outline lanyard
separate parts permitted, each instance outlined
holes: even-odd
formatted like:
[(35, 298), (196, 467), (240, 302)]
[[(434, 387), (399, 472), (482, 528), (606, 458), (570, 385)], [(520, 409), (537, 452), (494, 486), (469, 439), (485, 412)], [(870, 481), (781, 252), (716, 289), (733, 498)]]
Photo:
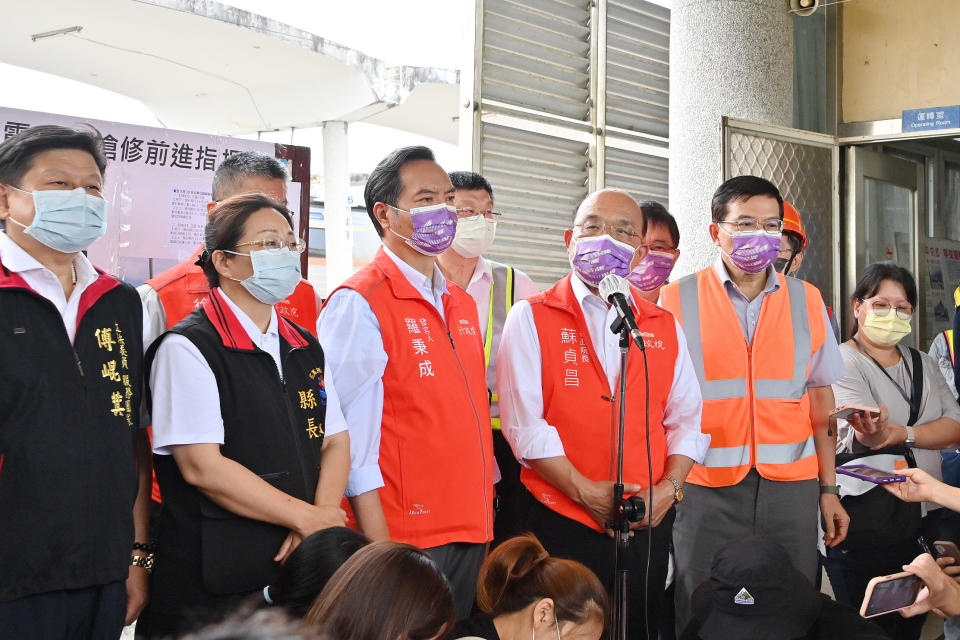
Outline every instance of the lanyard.
[[(922, 366), (919, 357), (913, 356), (913, 368), (907, 365), (905, 359), (901, 353), (901, 358), (907, 368), (908, 374), (913, 383), (912, 388), (913, 392), (909, 395), (890, 375), (884, 366), (871, 355), (859, 342), (856, 338), (852, 338), (853, 342), (857, 345), (861, 352), (865, 354), (883, 373), (887, 378), (895, 387), (910, 408), (910, 417), (908, 421), (908, 425), (913, 425), (919, 416), (919, 412), (921, 399), (921, 393), (917, 393), (918, 388), (922, 390), (922, 384), (918, 385), (917, 375), (922, 376), (922, 372), (917, 372), (918, 365)], [(911, 348), (911, 355), (913, 351)]]

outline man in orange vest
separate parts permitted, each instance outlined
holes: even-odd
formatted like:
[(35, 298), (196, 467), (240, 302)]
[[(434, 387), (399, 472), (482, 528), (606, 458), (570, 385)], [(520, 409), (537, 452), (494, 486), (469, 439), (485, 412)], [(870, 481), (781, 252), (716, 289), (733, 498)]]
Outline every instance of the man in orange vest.
[[(503, 433), (523, 467), (520, 478), (529, 492), (528, 525), (552, 555), (573, 558), (589, 566), (610, 589), (614, 580), (614, 542), (604, 533), (613, 518), (613, 482), (615, 478), (620, 367), (619, 337), (609, 329), (617, 311), (598, 295), (598, 283), (611, 272), (625, 278), (644, 237), (644, 213), (627, 192), (609, 189), (592, 194), (578, 207), (573, 226), (564, 236), (573, 271), (550, 289), (518, 302), (508, 315), (498, 356), (498, 388)], [(632, 306), (646, 345), (646, 362), (635, 344), (628, 349), (623, 485), (627, 494), (638, 494), (647, 503), (644, 521), (634, 523), (626, 561), (629, 570), (628, 617), (631, 638), (657, 638), (668, 562), (668, 549), (674, 504), (683, 499), (683, 483), (694, 462), (702, 460), (710, 440), (700, 432), (700, 393), (682, 332), (673, 317), (631, 288)], [(645, 389), (645, 373), (649, 375), (649, 397)], [(649, 440), (645, 425), (649, 411)], [(652, 518), (653, 530), (644, 532)]]
[(711, 436), (710, 447), (702, 464), (695, 465), (688, 478), (686, 499), (678, 512), (673, 534), (677, 574), (676, 599), (677, 625), (681, 630), (691, 617), (690, 595), (708, 577), (714, 554), (727, 542), (760, 534), (787, 547), (797, 569), (813, 582), (817, 569), (817, 507), (825, 522), (824, 542), (831, 547), (845, 539), (849, 518), (840, 504), (835, 474), (836, 434), (827, 415), (835, 407), (831, 384), (845, 372), (819, 291), (812, 285), (777, 273), (772, 266), (779, 250), (783, 211), (782, 199), (775, 185), (759, 177), (740, 176), (724, 182), (713, 195), (710, 237), (722, 254), (716, 264), (668, 285), (661, 291), (661, 305), (675, 314), (684, 330), (703, 396), (703, 431)]
[(451, 247), (438, 256), (437, 263), (445, 277), (470, 294), (477, 306), (485, 355), (487, 388), (490, 404), (494, 452), (501, 476), (496, 485), (497, 508), (494, 526), (494, 546), (524, 531), (523, 494), (519, 466), (501, 432), (496, 383), (496, 359), (503, 327), (508, 313), (517, 300), (537, 293), (538, 288), (525, 273), (511, 266), (483, 258), (494, 239), (500, 213), (494, 211), (493, 188), (483, 176), (475, 172), (458, 171), (448, 174), (456, 190), (455, 204), (459, 216), (456, 234)]
[[(780, 251), (774, 264), (775, 270), (788, 276), (793, 276), (800, 270), (804, 257), (804, 253), (809, 243), (802, 218), (798, 210), (790, 203), (783, 200), (783, 228), (780, 243)], [(831, 306), (826, 306), (829, 321), (837, 341), (840, 342), (840, 329)]]
[[(153, 340), (178, 323), (200, 305), (210, 291), (207, 279), (197, 261), (203, 249), (202, 243), (187, 260), (159, 274), (137, 287), (146, 313), (150, 331), (144, 335), (144, 347), (152, 344)], [(276, 158), (251, 151), (245, 151), (227, 157), (217, 168), (213, 176), (212, 201), (207, 204), (207, 212), (211, 211), (220, 201), (234, 195), (250, 193), (263, 193), (286, 206), (286, 184), (287, 174), (283, 166)], [(276, 311), (311, 332), (315, 332), (321, 300), (310, 282), (303, 278), (292, 295), (276, 305)], [(152, 499), (156, 503), (163, 501), (155, 476), (153, 480)]]
[(351, 470), (346, 490), (361, 531), (373, 540), (391, 539), (413, 544), (427, 550), (451, 582), (460, 618), (468, 617), (474, 602), (477, 577), (487, 544), (493, 537), (494, 461), (482, 341), (476, 306), (470, 295), (442, 276), (435, 257), (451, 246), (457, 227), (454, 187), (428, 147), (416, 146), (397, 149), (381, 161), (369, 176), (364, 193), (368, 213), (384, 244), (373, 259), (331, 294), (321, 312), (317, 329), (330, 373), (343, 383), (341, 406), (351, 431)]

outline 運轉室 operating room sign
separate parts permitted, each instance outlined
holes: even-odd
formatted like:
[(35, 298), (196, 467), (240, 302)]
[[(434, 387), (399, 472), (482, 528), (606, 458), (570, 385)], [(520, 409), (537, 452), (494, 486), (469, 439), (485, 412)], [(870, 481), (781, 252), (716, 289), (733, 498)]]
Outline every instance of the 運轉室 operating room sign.
[(906, 110), (902, 110), (902, 133), (919, 131), (960, 128), (960, 105)]

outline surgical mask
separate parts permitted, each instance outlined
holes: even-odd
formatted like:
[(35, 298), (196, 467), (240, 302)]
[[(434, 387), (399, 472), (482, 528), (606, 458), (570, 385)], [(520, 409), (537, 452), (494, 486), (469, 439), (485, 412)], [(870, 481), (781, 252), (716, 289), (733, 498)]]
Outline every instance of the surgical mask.
[(733, 239), (733, 250), (727, 255), (736, 267), (747, 273), (760, 273), (776, 261), (780, 248), (780, 233), (770, 233), (760, 230), (756, 231), (734, 232), (729, 234)]
[(413, 234), (409, 238), (398, 233), (392, 229), (389, 230), (399, 237), (403, 238), (409, 246), (423, 255), (432, 256), (437, 256), (451, 246), (457, 229), (457, 213), (455, 208), (448, 204), (442, 203), (412, 209), (408, 211), (396, 207), (392, 207), (397, 211), (410, 214), (413, 225)]
[(7, 185), (14, 190), (27, 194), (32, 194), (35, 212), (33, 222), (27, 226), (8, 216), (7, 220), (24, 228), (24, 232), (46, 246), (64, 253), (74, 253), (86, 249), (106, 232), (107, 218), (107, 203), (103, 198), (89, 194), (82, 188), (71, 190), (35, 190), (31, 192)]
[(611, 272), (625, 278), (629, 272), (629, 265), (636, 249), (629, 244), (616, 240), (608, 235), (597, 236), (579, 237), (575, 239), (574, 255), (570, 260), (572, 268), (576, 274), (583, 282), (592, 287), (598, 287), (601, 280)]
[(878, 315), (872, 310), (867, 310), (865, 318), (860, 327), (869, 340), (875, 344), (888, 347), (895, 345), (912, 332), (912, 327), (909, 321), (902, 319), (892, 310), (883, 316)]
[(248, 255), (251, 261), (253, 269), (253, 275), (243, 280), (230, 278), (238, 282), (255, 298), (264, 304), (273, 305), (289, 297), (295, 290), (301, 279), (300, 255), (286, 248), (254, 250), (247, 254), (227, 250), (223, 252), (238, 255)]
[(665, 283), (671, 272), (677, 257), (673, 253), (649, 251), (645, 257), (630, 271), (626, 278), (631, 285), (645, 292), (654, 291)]
[(481, 214), (458, 219), (456, 231), (452, 244), (453, 249), (460, 255), (466, 258), (476, 258), (483, 254), (493, 242), (496, 232), (497, 223), (495, 219), (489, 219)]

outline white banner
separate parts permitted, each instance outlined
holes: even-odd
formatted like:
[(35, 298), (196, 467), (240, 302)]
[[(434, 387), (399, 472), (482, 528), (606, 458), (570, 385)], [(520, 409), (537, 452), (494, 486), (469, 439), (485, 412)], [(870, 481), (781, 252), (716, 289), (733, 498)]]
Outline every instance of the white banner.
[[(141, 282), (150, 276), (189, 257), (200, 243), (215, 169), (228, 155), (249, 150), (275, 156), (275, 143), (194, 133), (0, 107), (4, 140), (34, 125), (51, 124), (80, 128), (86, 125), (94, 126), (103, 137), (108, 162), (103, 193), (109, 204), (107, 233), (89, 249), (88, 254), (94, 264), (133, 283)], [(299, 213), (300, 184), (288, 185), (288, 203), (295, 214)]]

